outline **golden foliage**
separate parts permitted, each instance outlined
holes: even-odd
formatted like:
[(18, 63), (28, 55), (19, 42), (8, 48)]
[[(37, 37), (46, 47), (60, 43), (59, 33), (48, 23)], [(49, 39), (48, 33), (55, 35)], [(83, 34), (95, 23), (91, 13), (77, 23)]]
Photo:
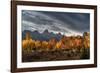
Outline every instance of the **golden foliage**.
[(32, 49), (36, 49), (47, 50), (51, 50), (56, 49), (54, 50), (63, 49), (69, 49), (82, 48), (90, 48), (90, 40), (89, 35), (84, 36), (86, 35), (82, 36), (74, 36), (66, 37), (68, 36), (63, 36), (60, 41), (58, 41), (54, 38), (50, 39), (49, 41), (45, 41), (33, 40), (31, 38), (23, 40), (22, 41), (22, 48), (25, 49), (30, 49), (28, 48)]

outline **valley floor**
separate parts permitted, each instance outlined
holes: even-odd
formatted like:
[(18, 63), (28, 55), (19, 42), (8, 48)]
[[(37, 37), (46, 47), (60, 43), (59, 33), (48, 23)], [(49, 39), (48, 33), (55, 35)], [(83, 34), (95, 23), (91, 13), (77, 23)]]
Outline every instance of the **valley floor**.
[(89, 59), (89, 55), (90, 53), (89, 49), (73, 49), (75, 50), (71, 49), (69, 50), (60, 50), (46, 51), (37, 51), (39, 50), (35, 51), (34, 50), (32, 51), (23, 51), (22, 54), (22, 62), (32, 62), (45, 61), (53, 61), (66, 60), (78, 60), (85, 59)]

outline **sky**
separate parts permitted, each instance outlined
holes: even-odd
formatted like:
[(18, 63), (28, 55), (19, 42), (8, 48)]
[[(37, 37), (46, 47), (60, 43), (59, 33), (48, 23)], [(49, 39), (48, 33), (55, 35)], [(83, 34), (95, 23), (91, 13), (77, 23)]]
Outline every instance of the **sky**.
[(89, 32), (90, 28), (90, 14), (88, 13), (80, 13), (64, 12), (58, 12), (42, 11), (26, 10), (22, 10), (22, 31), (27, 30), (33, 31), (37, 30), (41, 33), (47, 29), (49, 32), (59, 33), (59, 32), (63, 34), (70, 35), (81, 35), (85, 32)]

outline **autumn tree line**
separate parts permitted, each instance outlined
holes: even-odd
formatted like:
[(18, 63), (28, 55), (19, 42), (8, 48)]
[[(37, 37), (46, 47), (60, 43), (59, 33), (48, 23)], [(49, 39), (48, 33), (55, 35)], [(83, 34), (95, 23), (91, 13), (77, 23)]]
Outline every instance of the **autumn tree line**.
[(84, 31), (83, 36), (77, 35), (79, 36), (67, 36), (63, 35), (61, 39), (58, 41), (54, 38), (52, 38), (48, 41), (41, 41), (32, 39), (29, 32), (28, 33), (27, 31), (26, 36), (24, 40), (22, 40), (22, 49), (27, 50), (33, 50), (44, 51), (59, 50), (64, 50), (75, 49), (79, 49), (83, 48), (88, 49), (90, 48), (90, 36), (89, 32), (85, 32)]

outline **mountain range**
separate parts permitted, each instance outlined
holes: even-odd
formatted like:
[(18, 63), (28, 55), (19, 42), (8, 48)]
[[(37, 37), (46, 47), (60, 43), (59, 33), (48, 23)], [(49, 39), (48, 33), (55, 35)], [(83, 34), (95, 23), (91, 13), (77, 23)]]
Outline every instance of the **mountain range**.
[(62, 37), (63, 35), (60, 33), (56, 33), (58, 34), (51, 32), (50, 32), (46, 29), (45, 31), (41, 33), (36, 30), (35, 31), (25, 30), (22, 32), (22, 39), (26, 39), (25, 38), (27, 32), (30, 33), (31, 38), (35, 40), (45, 41), (49, 41), (51, 38), (55, 38), (58, 42)]

